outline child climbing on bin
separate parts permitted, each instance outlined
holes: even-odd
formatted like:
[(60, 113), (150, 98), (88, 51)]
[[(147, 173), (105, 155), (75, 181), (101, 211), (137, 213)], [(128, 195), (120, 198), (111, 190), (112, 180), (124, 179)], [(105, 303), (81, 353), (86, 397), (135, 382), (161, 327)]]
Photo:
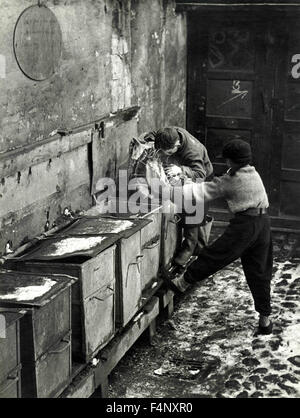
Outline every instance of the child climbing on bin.
[(269, 204), (267, 195), (261, 177), (251, 163), (252, 158), (250, 145), (245, 141), (238, 138), (229, 142), (224, 146), (222, 154), (230, 168), (225, 175), (215, 178), (209, 182), (188, 184), (183, 186), (183, 195), (192, 193), (200, 205), (203, 198), (208, 201), (223, 197), (227, 202), (230, 212), (234, 215), (222, 236), (210, 245), (200, 250), (198, 257), (190, 266), (183, 275), (179, 275), (172, 280), (168, 280), (170, 287), (180, 292), (184, 292), (191, 285), (211, 275), (240, 258), (245, 276), (253, 298), (256, 311), (260, 314), (259, 321), (259, 333), (268, 334), (272, 333), (272, 323), (269, 317), (271, 313), (270, 294), (270, 284), (272, 276), (272, 265), (273, 261), (270, 222), (267, 212)]

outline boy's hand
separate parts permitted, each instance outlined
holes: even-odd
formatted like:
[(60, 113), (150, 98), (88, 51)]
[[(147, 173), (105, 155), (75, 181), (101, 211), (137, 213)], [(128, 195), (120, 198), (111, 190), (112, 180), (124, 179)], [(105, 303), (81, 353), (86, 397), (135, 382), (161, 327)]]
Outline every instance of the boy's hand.
[(170, 165), (165, 168), (165, 171), (168, 177), (180, 177), (182, 175), (182, 171), (181, 167), (178, 166), (174, 164)]

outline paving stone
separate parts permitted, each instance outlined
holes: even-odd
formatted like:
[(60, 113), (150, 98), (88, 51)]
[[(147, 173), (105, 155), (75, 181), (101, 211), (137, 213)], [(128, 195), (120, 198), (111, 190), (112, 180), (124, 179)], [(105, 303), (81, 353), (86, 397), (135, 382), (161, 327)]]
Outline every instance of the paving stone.
[(262, 368), (258, 368), (253, 371), (253, 373), (255, 373), (264, 374), (268, 372), (268, 369), (264, 368), (260, 367)]
[(282, 377), (283, 379), (295, 384), (297, 384), (299, 381), (300, 380), (292, 375), (293, 374), (288, 373), (286, 374), (281, 375), (281, 379)]
[(282, 305), (283, 307), (290, 308), (295, 308), (298, 306), (294, 303), (290, 302), (283, 302)]
[(267, 389), (267, 387), (266, 383), (259, 381), (258, 380), (255, 384), (256, 389), (259, 390), (263, 390)]
[(264, 375), (263, 380), (270, 383), (274, 383), (275, 384), (279, 382), (280, 378), (277, 374), (270, 374), (265, 376)]
[(278, 386), (284, 390), (285, 390), (286, 393), (290, 395), (297, 394), (297, 391), (293, 388), (289, 386), (282, 383), (278, 383)]
[(293, 289), (289, 289), (287, 292), (287, 295), (296, 296), (297, 298), (298, 294), (298, 290)]
[(241, 380), (245, 377), (243, 375), (239, 374), (235, 373), (237, 374), (234, 374), (230, 375), (230, 380)]
[(242, 385), (245, 389), (250, 390), (251, 390), (252, 387), (251, 383), (250, 383), (246, 381), (246, 383), (245, 381)]
[(251, 398), (261, 398), (263, 397), (263, 393), (259, 391), (257, 391), (253, 393), (250, 397)]
[(234, 367), (230, 369), (231, 375), (235, 374), (233, 373), (240, 374), (244, 374), (248, 373), (248, 370), (246, 368), (242, 367)]
[(269, 341), (269, 345), (272, 350), (274, 351), (278, 350), (279, 347), (281, 342), (280, 340), (275, 340), (277, 341)]
[(262, 358), (266, 358), (272, 356), (272, 353), (269, 351), (266, 350), (262, 352), (261, 351), (260, 356)]
[(300, 367), (300, 356), (296, 356), (288, 358), (288, 362), (289, 361), (294, 365), (298, 367)]
[(294, 370), (294, 374), (300, 375), (300, 370)]
[(262, 344), (257, 344), (253, 345), (253, 349), (255, 350), (260, 349), (264, 349), (266, 347), (265, 344), (264, 344), (260, 343)]
[(225, 387), (228, 389), (239, 390), (241, 387), (240, 383), (236, 380), (227, 380), (229, 381), (225, 382)]
[(285, 273), (287, 274), (282, 274), (281, 277), (283, 279), (291, 279), (292, 277), (292, 275), (290, 274)]
[(288, 367), (284, 364), (283, 364), (276, 360), (271, 360), (271, 362), (270, 362), (273, 369), (280, 371), (281, 370), (286, 370), (287, 368)]
[(288, 286), (288, 281), (285, 279), (281, 280), (281, 281), (276, 283), (276, 286)]
[(260, 381), (260, 376), (256, 375), (252, 375), (248, 378), (251, 382), (255, 383), (259, 381)]
[(245, 364), (247, 366), (258, 366), (260, 363), (260, 361), (255, 358), (251, 357), (248, 357), (244, 359), (243, 358), (242, 363)]
[(246, 391), (242, 391), (244, 392), (240, 392), (236, 397), (237, 398), (248, 398), (249, 396), (248, 392)]
[(250, 350), (246, 349), (242, 350), (239, 352), (244, 356), (250, 356), (252, 354)]
[(278, 397), (283, 394), (282, 393), (281, 391), (277, 389), (273, 389), (273, 390), (269, 392), (269, 396), (274, 396)]

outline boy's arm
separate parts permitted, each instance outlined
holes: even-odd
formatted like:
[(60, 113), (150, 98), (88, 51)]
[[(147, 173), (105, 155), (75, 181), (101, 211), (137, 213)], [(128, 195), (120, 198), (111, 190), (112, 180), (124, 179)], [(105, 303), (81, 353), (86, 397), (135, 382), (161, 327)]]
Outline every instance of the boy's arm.
[(183, 186), (183, 191), (184, 197), (189, 199), (192, 197), (199, 201), (203, 200), (207, 201), (211, 201), (223, 197), (225, 197), (225, 193), (223, 185), (223, 177), (215, 177), (212, 181), (208, 182), (197, 183), (193, 183), (187, 184)]

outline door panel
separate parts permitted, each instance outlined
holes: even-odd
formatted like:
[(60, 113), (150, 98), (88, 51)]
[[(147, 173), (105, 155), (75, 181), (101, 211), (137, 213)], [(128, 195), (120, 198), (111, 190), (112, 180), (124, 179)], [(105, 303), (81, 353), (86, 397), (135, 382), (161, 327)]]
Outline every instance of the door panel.
[(271, 193), (271, 197), (275, 204), (275, 214), (281, 218), (285, 218), (300, 219), (300, 106), (300, 38), (299, 17), (296, 19), (290, 19), (280, 25), (277, 29), (281, 37), (281, 51), (278, 53), (276, 78), (274, 87), (275, 91), (275, 103), (273, 117), (272, 154), (274, 161), (272, 172)]
[[(297, 208), (300, 204), (300, 37), (300, 29), (296, 27), (299, 18), (292, 23), (290, 19), (276, 13), (250, 13), (246, 15), (240, 12), (220, 13), (211, 13), (202, 11), (188, 15), (188, 85), (187, 128), (206, 146), (214, 168), (215, 175), (222, 175), (227, 169), (221, 153), (223, 147), (230, 139), (243, 138), (251, 144), (253, 155), (253, 163), (261, 176), (269, 196), (271, 215), (280, 222), (289, 219), (300, 220), (300, 214)], [(213, 210), (222, 213), (227, 205), (216, 200), (213, 204)]]

